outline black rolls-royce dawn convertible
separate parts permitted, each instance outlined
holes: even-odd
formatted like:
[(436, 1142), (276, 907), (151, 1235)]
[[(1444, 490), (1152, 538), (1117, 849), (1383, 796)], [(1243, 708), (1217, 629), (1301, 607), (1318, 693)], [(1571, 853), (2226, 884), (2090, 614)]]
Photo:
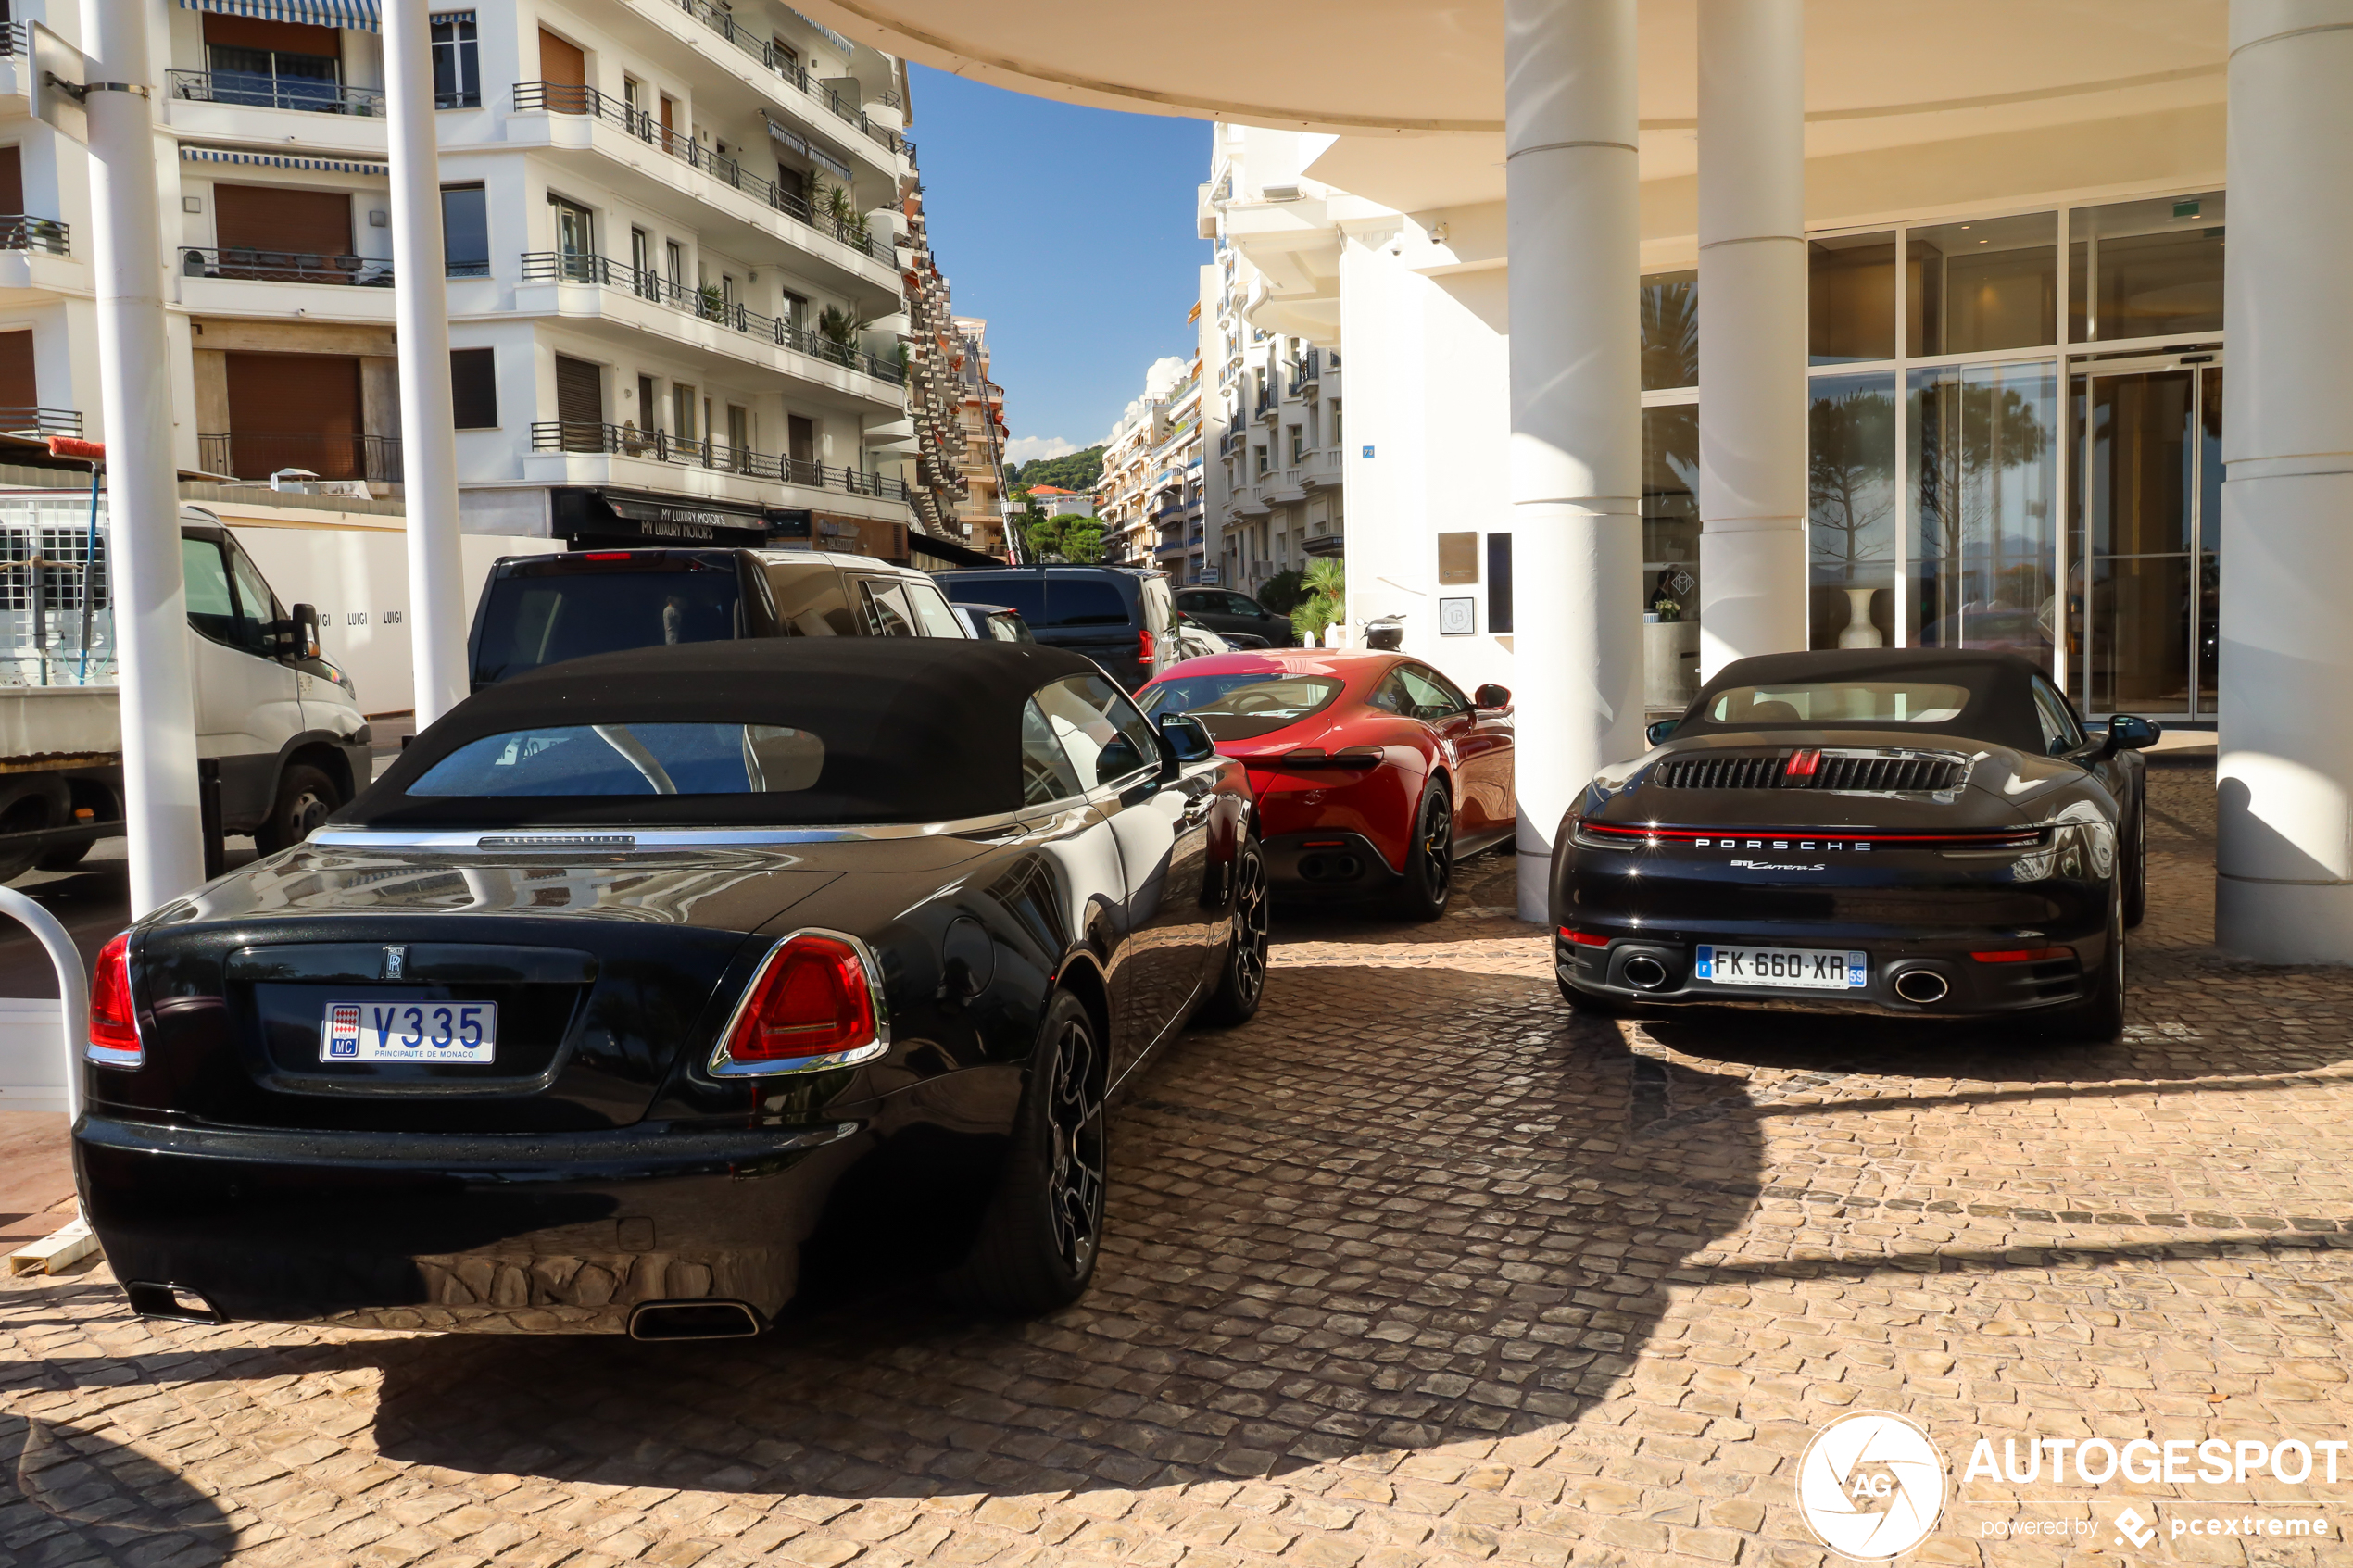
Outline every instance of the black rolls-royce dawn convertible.
[(100, 958), (75, 1161), (82, 1206), (135, 1309), (149, 1315), (686, 1337), (755, 1334), (821, 1278), (852, 1286), (883, 1271), (934, 1273), (978, 1310), (1027, 1313), (1068, 1302), (1086, 1288), (1104, 1222), (1107, 1097), (1189, 1018), (1234, 1024), (1256, 1010), (1266, 970), (1266, 879), (1244, 775), (1189, 721), (1152, 723), (1086, 658), (1032, 644), (799, 639), (687, 645), (578, 659), (488, 688), (423, 732), (382, 779), (304, 844), (224, 877), (141, 920)]
[(2144, 759), (2158, 726), (2126, 715), (2091, 730), (2033, 663), (1982, 650), (1827, 651), (1743, 659), (1718, 671), (1681, 719), (1653, 726), (1651, 752), (1597, 776), (1560, 824), (1549, 886), (1558, 984), (1572, 1008), (1609, 1013), (1627, 1005), (1779, 1001), (1929, 1015), (2013, 1015), (2045, 1037), (2108, 1041), (2122, 1029), (2125, 930), (2139, 922), (2145, 901)]

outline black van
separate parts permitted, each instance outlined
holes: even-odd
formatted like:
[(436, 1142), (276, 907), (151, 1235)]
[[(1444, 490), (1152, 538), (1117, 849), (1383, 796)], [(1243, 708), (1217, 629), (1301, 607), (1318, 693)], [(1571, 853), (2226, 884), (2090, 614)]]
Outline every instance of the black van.
[(472, 690), (564, 659), (640, 647), (733, 638), (806, 635), (969, 637), (967, 631), (926, 573), (872, 558), (810, 551), (725, 548), (656, 548), (577, 551), (502, 558), (494, 564), (482, 591), (469, 643)]
[(1188, 656), (1177, 640), (1175, 606), (1164, 573), (1081, 564), (999, 569), (964, 569), (935, 572), (934, 577), (954, 602), (1008, 607), (1019, 613), (1039, 644), (1070, 649), (1090, 658), (1131, 692)]

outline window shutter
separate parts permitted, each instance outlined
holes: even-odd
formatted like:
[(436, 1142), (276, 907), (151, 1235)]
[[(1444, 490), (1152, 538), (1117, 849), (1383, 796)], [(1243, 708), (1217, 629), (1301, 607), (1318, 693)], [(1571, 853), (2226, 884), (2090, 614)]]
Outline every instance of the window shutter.
[(231, 431), (231, 471), (243, 478), (259, 478), (284, 467), (305, 468), (329, 479), (368, 478), (364, 448), (359, 360), (357, 357), (230, 351), (225, 357)]
[(595, 452), (602, 449), (603, 411), (600, 368), (594, 364), (560, 356), (555, 360), (558, 419), (562, 424), (562, 444), (564, 450)]
[(450, 354), (454, 425), (459, 430), (495, 428), (498, 423), (496, 379), (495, 350), (488, 348), (453, 349)]
[[(214, 187), (217, 243), (223, 253), (241, 250), (327, 257), (352, 254), (351, 196), (349, 193), (220, 183)], [(235, 257), (223, 254), (224, 270), (235, 264)]]

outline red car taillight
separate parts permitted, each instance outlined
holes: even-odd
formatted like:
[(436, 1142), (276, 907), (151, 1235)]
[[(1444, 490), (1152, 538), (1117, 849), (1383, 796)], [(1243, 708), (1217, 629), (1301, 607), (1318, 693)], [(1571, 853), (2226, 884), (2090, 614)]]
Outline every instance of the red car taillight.
[(119, 1068), (136, 1068), (142, 1065), (143, 1055), (128, 968), (128, 932), (111, 938), (100, 951), (92, 979), (86, 1055), (94, 1063)]
[(1152, 633), (1147, 627), (1139, 631), (1139, 646), (1138, 657), (1140, 662), (1149, 665), (1154, 659), (1156, 644)]
[(824, 933), (799, 933), (777, 945), (755, 975), (711, 1063), (713, 1072), (724, 1075), (787, 1071), (819, 1065), (839, 1065), (877, 1053), (887, 1042), (877, 986), (862, 947), (850, 938)]
[(1573, 945), (1596, 947), (1606, 947), (1610, 939), (1604, 935), (1579, 932), (1564, 926), (1557, 928), (1559, 937)]

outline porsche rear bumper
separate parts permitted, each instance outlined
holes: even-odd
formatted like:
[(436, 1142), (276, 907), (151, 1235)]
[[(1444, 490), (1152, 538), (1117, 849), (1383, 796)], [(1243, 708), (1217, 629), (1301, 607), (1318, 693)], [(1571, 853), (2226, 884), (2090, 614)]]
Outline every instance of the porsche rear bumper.
[[(1644, 1005), (1718, 1005), (1780, 1001), (1833, 1010), (1862, 1010), (1932, 1016), (1982, 1016), (2029, 1012), (2084, 1001), (2100, 972), (2109, 938), (2105, 930), (2068, 943), (2037, 938), (2029, 950), (2054, 949), (2057, 955), (2030, 960), (1983, 961), (1976, 954), (2020, 952), (2021, 938), (1999, 933), (1905, 939), (1795, 929), (1770, 935), (1688, 933), (1609, 936), (1603, 947), (1576, 942), (1556, 929), (1554, 938), (1556, 977), (1583, 993)], [(1697, 947), (1725, 942), (1797, 949), (1862, 951), (1868, 956), (1866, 984), (1838, 990), (1709, 983), (1694, 975)], [(1896, 988), (1908, 976), (1933, 977), (1944, 989), (1931, 1000), (1910, 1000)], [(1917, 997), (1935, 988), (1916, 979), (1905, 986)]]

